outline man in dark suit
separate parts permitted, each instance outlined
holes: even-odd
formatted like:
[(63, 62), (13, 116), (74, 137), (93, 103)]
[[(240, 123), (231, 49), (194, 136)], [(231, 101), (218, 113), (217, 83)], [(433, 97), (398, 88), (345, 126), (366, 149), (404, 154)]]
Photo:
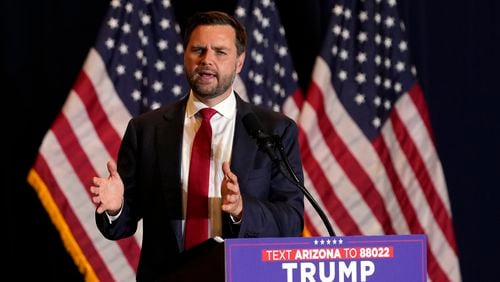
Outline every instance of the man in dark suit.
[(109, 177), (94, 177), (90, 188), (96, 206), (96, 222), (99, 229), (106, 238), (116, 240), (133, 235), (136, 231), (139, 220), (143, 219), (143, 239), (137, 277), (137, 281), (153, 281), (163, 277), (177, 268), (182, 253), (185, 249), (185, 233), (188, 187), (190, 158), (195, 134), (201, 124), (199, 110), (209, 107), (217, 111), (210, 121), (213, 133), (212, 137), (208, 200), (208, 238), (216, 236), (227, 238), (300, 236), (302, 231), (304, 206), (303, 195), (294, 183), (286, 178), (267, 154), (261, 150), (244, 125), (243, 118), (248, 115), (254, 115), (261, 121), (264, 131), (281, 139), (288, 160), (299, 179), (304, 181), (298, 143), (298, 131), (295, 122), (283, 114), (257, 107), (242, 100), (232, 87), (235, 76), (242, 69), (245, 56), (246, 33), (241, 24), (226, 14), (218, 12), (199, 13), (192, 17), (185, 30), (184, 49), (184, 67), (191, 89), (189, 95), (177, 102), (131, 119), (126, 130), (119, 152), (117, 165), (112, 161), (107, 162)]

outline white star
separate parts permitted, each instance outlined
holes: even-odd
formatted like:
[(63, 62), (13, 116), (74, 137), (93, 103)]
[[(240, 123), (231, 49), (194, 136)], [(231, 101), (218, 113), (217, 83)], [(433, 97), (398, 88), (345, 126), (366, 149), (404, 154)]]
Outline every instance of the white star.
[(332, 30), (332, 31), (335, 35), (339, 35), (340, 34), (342, 29), (339, 25), (335, 25)]
[(168, 48), (168, 41), (167, 41), (163, 39), (162, 39), (158, 41), (157, 45), (159, 49), (163, 51), (164, 50)]
[(341, 70), (338, 75), (338, 77), (341, 81), (345, 81), (347, 78), (347, 72), (343, 70)]
[(391, 64), (391, 62), (389, 58), (386, 58), (384, 61), (384, 66), (388, 69), (390, 68)]
[(269, 20), (268, 18), (263, 18), (261, 22), (262, 27), (265, 28), (269, 26), (270, 25)]
[(255, 50), (252, 50), (251, 55), (252, 55), (252, 59), (258, 64), (261, 64), (263, 61), (263, 55), (259, 53)]
[(263, 75), (259, 74), (256, 74), (253, 80), (256, 85), (259, 85), (263, 83)]
[(325, 242), (322, 238), (320, 241), (321, 246), (322, 245), (324, 245), (324, 241)]
[(342, 38), (347, 39), (350, 37), (350, 34), (348, 30), (346, 29), (345, 28), (342, 32)]
[(388, 0), (388, 4), (392, 7), (394, 7), (396, 4), (396, 0)]
[(381, 43), (381, 35), (380, 34), (376, 34), (375, 37), (375, 41), (377, 45)]
[(390, 17), (387, 17), (385, 21), (385, 25), (389, 28), (393, 27), (394, 25), (394, 18)]
[(381, 59), (380, 55), (376, 55), (374, 59), (375, 62), (377, 66), (381, 64)]
[(377, 13), (377, 15), (376, 13), (374, 19), (376, 23), (380, 23), (381, 19), (381, 15)]
[(266, 7), (270, 6), (271, 3), (270, 0), (262, 0), (262, 2), (261, 2), (264, 7)]
[(347, 60), (348, 56), (348, 54), (347, 50), (343, 49), (342, 49), (339, 55), (339, 57), (343, 60)]
[(143, 76), (142, 73), (142, 71), (140, 70), (136, 70), (134, 73), (134, 78), (135, 76), (136, 80), (141, 80)]
[(391, 106), (391, 102), (389, 100), (385, 100), (384, 103), (384, 107), (386, 110), (390, 110)]
[(136, 55), (138, 59), (142, 59), (144, 57), (144, 53), (143, 50), (138, 50), (136, 53)]
[(160, 22), (159, 24), (162, 29), (165, 30), (169, 28), (170, 28), (170, 21), (167, 19), (163, 18)]
[(151, 17), (149, 15), (145, 14), (141, 17), (141, 21), (143, 25), (147, 25), (151, 23)]
[(254, 104), (259, 105), (262, 103), (262, 97), (260, 95), (256, 94), (252, 97), (254, 98), (252, 99)]
[(183, 52), (183, 45), (180, 43), (179, 42), (176, 46), (176, 51), (178, 54), (182, 54)]
[(160, 107), (161, 105), (161, 103), (160, 103), (156, 101), (152, 103), (150, 108), (153, 110), (154, 110)]
[(328, 238), (326, 242), (328, 246), (329, 245), (331, 244), (331, 240), (329, 239)]
[(126, 4), (125, 8), (128, 13), (131, 13), (133, 10), (133, 4), (129, 3), (127, 4)]
[(365, 82), (366, 82), (366, 75), (363, 73), (358, 73), (355, 78), (355, 80), (359, 83), (357, 84), (361, 84)]
[(126, 23), (124, 23), (122, 27), (122, 31), (127, 34), (130, 33), (131, 29), (131, 28), (130, 24)]
[(172, 87), (171, 91), (175, 96), (179, 96), (182, 92), (182, 87), (179, 85), (174, 85), (174, 87)]
[(107, 23), (110, 28), (113, 29), (117, 28), (118, 26), (119, 21), (118, 20), (114, 18), (110, 18), (108, 21), (108, 23)]
[(356, 103), (356, 104), (360, 105), (364, 103), (365, 101), (365, 95), (361, 93), (359, 93), (355, 96), (354, 100)]
[(108, 38), (105, 43), (105, 44), (108, 49), (112, 49), (114, 47), (114, 43), (115, 43), (113, 39), (109, 38)]
[(257, 29), (256, 28), (253, 32), (253, 36), (256, 41), (256, 42), (261, 43), (264, 39), (264, 37), (262, 33)]
[(122, 54), (127, 54), (128, 52), (128, 47), (127, 45), (122, 43), (119, 48), (119, 52)]
[(278, 94), (280, 92), (281, 88), (280, 84), (276, 83), (272, 86), (274, 87), (272, 88), (275, 93)]
[(364, 21), (368, 20), (368, 13), (366, 11), (362, 11), (358, 14), (360, 15), (358, 16), (360, 21), (362, 22), (366, 22)]
[(403, 62), (399, 61), (398, 62), (396, 65), (396, 70), (399, 72), (401, 72), (405, 70), (405, 64)]
[(153, 90), (157, 93), (161, 91), (162, 89), (163, 91), (163, 83), (159, 81), (155, 81), (152, 86)]
[(287, 48), (284, 46), (280, 46), (278, 50), (278, 54), (282, 57), (286, 56), (288, 53)]
[(235, 15), (236, 13), (237, 17), (241, 18), (246, 16), (246, 10), (240, 6), (235, 10)]
[(122, 75), (125, 74), (125, 66), (120, 64), (120, 66), (119, 64), (116, 68), (116, 71), (118, 75)]
[(412, 66), (411, 69), (412, 74), (415, 76), (417, 75), (417, 71), (415, 66)]
[(388, 78), (387, 77), (384, 81), (384, 86), (386, 89), (390, 89), (392, 86), (392, 81)]
[(400, 91), (401, 93), (402, 88), (402, 84), (398, 82), (394, 84), (394, 91), (399, 93)]
[(162, 3), (163, 7), (165, 8), (169, 8), (171, 5), (170, 0), (163, 0)]
[(381, 124), (381, 122), (380, 118), (377, 117), (373, 119), (372, 124), (375, 128), (379, 128)]
[(343, 242), (342, 238), (341, 238), (338, 240), (339, 244), (342, 244)]
[(141, 39), (142, 46), (143, 44), (144, 46), (148, 45), (148, 41), (149, 43), (148, 38), (149, 37), (143, 36)]
[(134, 90), (131, 94), (131, 95), (133, 99), (133, 100), (137, 101), (140, 100), (141, 96), (141, 94), (139, 90), (135, 89)]
[(360, 32), (357, 37), (358, 41), (360, 41), (362, 43), (366, 41), (367, 41), (368, 37), (367, 38), (367, 33), (365, 32)]
[(339, 5), (335, 5), (335, 7), (333, 9), (333, 13), (337, 16), (341, 15), (343, 12), (343, 7)]
[(156, 67), (157, 71), (161, 71), (165, 69), (165, 62), (164, 62), (160, 60), (158, 60), (155, 64), (155, 69)]
[(374, 105), (378, 107), (379, 106), (381, 105), (381, 98), (378, 96), (376, 96), (373, 101)]
[(317, 239), (313, 241), (315, 246), (316, 245), (318, 244), (318, 240)]
[(177, 75), (179, 75), (183, 73), (183, 66), (179, 64), (177, 64), (174, 68), (174, 73)]
[(118, 0), (112, 0), (110, 4), (113, 8), (117, 8), (121, 6), (120, 3), (120, 1)]
[(365, 53), (362, 52), (358, 54), (356, 58), (357, 60), (360, 64), (364, 63), (367, 59), (366, 53)]
[(351, 18), (351, 11), (350, 9), (346, 9), (344, 13), (344, 17), (347, 19)]
[(335, 57), (337, 55), (338, 51), (338, 47), (337, 46), (333, 46), (332, 49), (332, 53)]
[(380, 85), (381, 83), (381, 78), (378, 74), (374, 79), (374, 83), (377, 85)]
[(392, 45), (392, 39), (388, 37), (386, 39), (385, 37), (384, 44), (386, 47), (386, 48), (390, 48)]
[(401, 41), (399, 45), (400, 46), (398, 46), (402, 53), (403, 52), (407, 50), (407, 45), (406, 41)]

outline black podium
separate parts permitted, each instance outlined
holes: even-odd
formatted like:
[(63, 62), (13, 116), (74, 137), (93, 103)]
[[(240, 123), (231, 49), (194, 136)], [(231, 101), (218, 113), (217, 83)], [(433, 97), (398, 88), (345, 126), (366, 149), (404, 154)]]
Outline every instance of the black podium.
[(179, 267), (174, 272), (170, 273), (159, 281), (166, 282), (195, 282), (199, 281), (208, 282), (225, 282), (225, 256), (224, 243), (222, 239), (212, 238), (182, 253), (180, 258)]

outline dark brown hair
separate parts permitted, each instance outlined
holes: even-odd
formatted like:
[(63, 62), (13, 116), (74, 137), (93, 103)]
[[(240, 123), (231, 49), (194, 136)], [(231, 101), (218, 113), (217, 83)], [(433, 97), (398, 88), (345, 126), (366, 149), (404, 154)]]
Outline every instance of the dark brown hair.
[(209, 11), (207, 12), (199, 12), (190, 17), (187, 23), (184, 34), (184, 49), (186, 49), (190, 38), (191, 34), (195, 28), (201, 25), (228, 25), (232, 27), (235, 31), (236, 37), (236, 47), (238, 56), (245, 52), (247, 37), (246, 32), (243, 26), (236, 19), (229, 15), (223, 12), (217, 11)]

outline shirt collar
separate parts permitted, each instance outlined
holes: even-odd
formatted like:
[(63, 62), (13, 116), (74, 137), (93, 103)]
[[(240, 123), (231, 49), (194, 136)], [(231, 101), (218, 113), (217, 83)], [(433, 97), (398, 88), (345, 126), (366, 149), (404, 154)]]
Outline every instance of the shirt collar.
[[(233, 95), (230, 95), (225, 99), (218, 104), (211, 108), (216, 110), (219, 114), (229, 119), (230, 119), (235, 115), (236, 109), (236, 100), (234, 90), (232, 90)], [(191, 90), (188, 100), (186, 108), (187, 117), (190, 118), (194, 116), (198, 111), (204, 108), (208, 107), (194, 96)]]

